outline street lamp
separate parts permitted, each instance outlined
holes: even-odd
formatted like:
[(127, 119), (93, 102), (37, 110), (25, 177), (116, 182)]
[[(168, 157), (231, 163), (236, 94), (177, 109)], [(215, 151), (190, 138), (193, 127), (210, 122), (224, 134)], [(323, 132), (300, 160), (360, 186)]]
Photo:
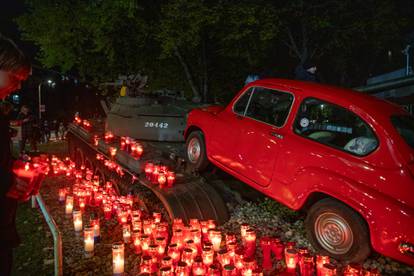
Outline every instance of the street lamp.
[[(44, 82), (45, 81), (41, 81), (38, 86), (38, 101), (39, 117), (39, 123), (41, 120), (41, 116), (42, 110), (41, 105), (42, 107), (41, 102), (41, 93), (42, 85)], [(50, 79), (49, 79), (45, 82), (49, 85), (47, 86), (53, 87), (55, 86), (55, 82), (54, 82)]]

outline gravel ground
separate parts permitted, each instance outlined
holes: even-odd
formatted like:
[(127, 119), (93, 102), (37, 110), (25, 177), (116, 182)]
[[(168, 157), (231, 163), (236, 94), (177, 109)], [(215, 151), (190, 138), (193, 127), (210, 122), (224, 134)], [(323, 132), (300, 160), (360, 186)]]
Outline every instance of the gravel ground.
[[(63, 176), (52, 176), (47, 179), (43, 185), (41, 193), (47, 204), (63, 235), (64, 257), (64, 275), (112, 275), (111, 243), (122, 239), (121, 229), (115, 220), (107, 221), (101, 219), (101, 235), (102, 239), (95, 249), (95, 256), (91, 258), (85, 258), (83, 251), (83, 243), (80, 237), (75, 234), (71, 217), (67, 217), (64, 213), (64, 206), (58, 203), (57, 196), (58, 188), (72, 185), (69, 180)], [(302, 218), (298, 213), (293, 212), (277, 203), (270, 200), (264, 200), (257, 203), (247, 202), (247, 201), (229, 206), (231, 210), (231, 217), (229, 221), (221, 227), (225, 232), (231, 232), (238, 233), (240, 230), (240, 224), (247, 222), (258, 230), (258, 235), (276, 235), (285, 241), (296, 241), (298, 245), (312, 248), (306, 238)], [(375, 255), (364, 263), (364, 268), (378, 268), (382, 273), (382, 275), (414, 275), (414, 271), (412, 267), (406, 266), (379, 255)], [(127, 275), (137, 275), (140, 258), (128, 247), (126, 250), (126, 267)], [(84, 216), (84, 220), (89, 217), (93, 210), (87, 208)], [(260, 252), (258, 252), (258, 259), (260, 259)]]

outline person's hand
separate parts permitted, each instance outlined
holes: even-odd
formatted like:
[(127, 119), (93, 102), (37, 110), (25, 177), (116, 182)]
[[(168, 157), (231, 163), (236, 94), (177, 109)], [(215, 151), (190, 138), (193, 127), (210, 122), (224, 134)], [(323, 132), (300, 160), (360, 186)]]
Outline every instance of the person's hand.
[(28, 199), (29, 190), (31, 187), (31, 183), (20, 178), (16, 177), (14, 180), (14, 184), (13, 185), (10, 189), (7, 194), (7, 197), (13, 198), (20, 201), (24, 201)]

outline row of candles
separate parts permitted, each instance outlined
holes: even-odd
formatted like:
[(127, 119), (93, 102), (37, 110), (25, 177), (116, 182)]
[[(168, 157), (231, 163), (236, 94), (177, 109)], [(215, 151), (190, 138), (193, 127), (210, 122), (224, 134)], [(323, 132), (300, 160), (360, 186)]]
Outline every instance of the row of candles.
[[(117, 196), (110, 181), (102, 186), (89, 170), (84, 169), (84, 180), (77, 177), (77, 181), (73, 186), (72, 196), (68, 194), (68, 189), (63, 188), (59, 190), (59, 201), (66, 202), (65, 211), (67, 215), (72, 213), (75, 232), (79, 233), (83, 230), (85, 256), (92, 256), (94, 251), (94, 243), (100, 239), (100, 222), (98, 217), (90, 218), (89, 225), (83, 228), (82, 217), (86, 204), (92, 207), (99, 207), (103, 210), (105, 219), (116, 218), (121, 226), (123, 242), (114, 243), (112, 247), (113, 263), (113, 273), (116, 275), (124, 273), (125, 244), (133, 247), (135, 253), (141, 255), (140, 272), (145, 273), (157, 273), (161, 275), (262, 275), (262, 269), (270, 271), (273, 267), (273, 260), (286, 262), (287, 273), (300, 272), (301, 275), (329, 275), (338, 275), (337, 267), (331, 263), (329, 257), (319, 255), (314, 258), (306, 248), (296, 248), (294, 242), (282, 243), (280, 239), (273, 237), (263, 237), (257, 242), (257, 232), (248, 224), (242, 224), (240, 228), (241, 244), (237, 241), (236, 235), (231, 233), (224, 234), (216, 228), (216, 224), (213, 220), (203, 221), (191, 219), (187, 227), (181, 219), (174, 219), (171, 229), (166, 222), (162, 221), (160, 213), (154, 213), (149, 217), (140, 210), (133, 210), (133, 196)], [(361, 267), (350, 265), (343, 271), (343, 275), (361, 275)], [(260, 269), (255, 258), (256, 244), (259, 244), (262, 251), (263, 258)], [(366, 271), (365, 275), (379, 275), (374, 271)], [(78, 206), (78, 210), (72, 210), (75, 202)], [(78, 171), (74, 175), (79, 176)]]

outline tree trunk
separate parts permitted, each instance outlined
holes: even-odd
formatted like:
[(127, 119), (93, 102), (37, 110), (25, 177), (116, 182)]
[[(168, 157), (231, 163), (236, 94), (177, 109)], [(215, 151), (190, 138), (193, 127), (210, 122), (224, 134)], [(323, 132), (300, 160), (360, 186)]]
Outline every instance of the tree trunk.
[(208, 86), (208, 69), (207, 62), (206, 43), (204, 38), (202, 41), (202, 72), (203, 70), (202, 79), (202, 86), (203, 100), (204, 102), (208, 102), (208, 91), (209, 87)]
[(193, 96), (192, 101), (195, 102), (200, 102), (201, 100), (201, 96), (199, 91), (195, 85), (194, 82), (193, 78), (190, 72), (189, 66), (188, 65), (184, 59), (182, 55), (177, 47), (174, 48), (174, 53), (175, 55), (178, 59), (184, 70), (187, 80), (188, 83), (192, 91)]

